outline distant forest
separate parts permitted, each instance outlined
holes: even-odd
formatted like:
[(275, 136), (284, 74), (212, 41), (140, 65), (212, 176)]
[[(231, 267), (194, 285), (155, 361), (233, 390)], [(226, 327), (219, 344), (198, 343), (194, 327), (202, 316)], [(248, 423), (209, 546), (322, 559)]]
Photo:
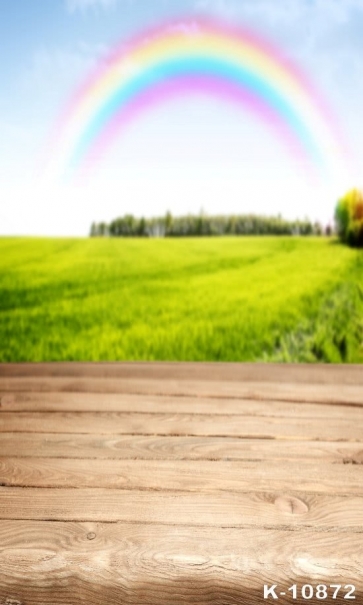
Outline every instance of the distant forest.
[(312, 222), (307, 219), (290, 221), (284, 219), (279, 215), (275, 217), (270, 217), (254, 215), (208, 216), (204, 214), (173, 217), (169, 211), (164, 217), (148, 218), (137, 218), (130, 214), (115, 219), (108, 224), (104, 222), (92, 223), (90, 237), (100, 236), (105, 237), (171, 237), (194, 236), (251, 235), (299, 235), (303, 236), (316, 235), (332, 235), (332, 229), (329, 225), (324, 227), (318, 222)]

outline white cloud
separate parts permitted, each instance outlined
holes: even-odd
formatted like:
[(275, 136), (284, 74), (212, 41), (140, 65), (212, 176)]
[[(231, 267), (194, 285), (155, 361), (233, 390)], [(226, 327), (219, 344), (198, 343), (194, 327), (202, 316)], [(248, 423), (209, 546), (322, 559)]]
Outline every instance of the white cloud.
[(202, 12), (231, 20), (235, 23), (240, 22), (268, 35), (283, 47), (291, 47), (296, 55), (316, 55), (317, 47), (320, 53), (326, 45), (326, 52), (333, 56), (333, 62), (340, 45), (341, 36), (347, 36), (348, 40), (343, 41), (344, 45), (349, 44), (351, 48), (360, 53), (361, 46), (360, 33), (354, 35), (354, 30), (360, 30), (363, 20), (363, 0), (280, 0), (276, 2), (269, 0), (194, 0), (194, 12)]
[(311, 18), (323, 16), (327, 23), (334, 21), (340, 23), (349, 20), (354, 12), (359, 12), (363, 13), (363, 5), (362, 0), (281, 0), (278, 3), (271, 0), (239, 0), (194, 0), (194, 8), (197, 10), (205, 10), (225, 17), (238, 15), (242, 16), (257, 15), (261, 18), (263, 22), (277, 23), (290, 22), (297, 22), (302, 18), (306, 17)]
[(111, 8), (117, 4), (117, 0), (65, 0), (65, 4), (67, 11), (72, 14), (78, 11), (85, 12), (90, 9), (96, 10), (100, 8), (101, 9), (107, 9)]

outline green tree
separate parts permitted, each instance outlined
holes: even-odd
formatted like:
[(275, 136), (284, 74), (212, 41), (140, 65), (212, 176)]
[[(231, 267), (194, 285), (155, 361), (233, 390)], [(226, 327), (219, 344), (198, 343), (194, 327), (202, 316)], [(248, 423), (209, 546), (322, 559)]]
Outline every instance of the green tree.
[(101, 236), (108, 236), (109, 232), (108, 226), (105, 222), (101, 222), (98, 226), (98, 235)]
[(142, 236), (146, 236), (148, 235), (147, 230), (147, 225), (146, 221), (144, 217), (142, 217), (139, 222), (138, 224), (137, 231), (137, 235)]
[(167, 211), (164, 221), (165, 221), (165, 235), (169, 235), (172, 233), (173, 229), (173, 219), (172, 215), (170, 211)]

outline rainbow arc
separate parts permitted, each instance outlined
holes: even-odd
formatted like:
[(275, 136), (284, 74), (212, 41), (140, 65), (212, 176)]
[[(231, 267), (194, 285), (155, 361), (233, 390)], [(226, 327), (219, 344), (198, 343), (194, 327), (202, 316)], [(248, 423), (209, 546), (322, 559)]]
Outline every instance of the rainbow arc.
[(170, 22), (143, 33), (128, 44), (116, 47), (83, 84), (72, 98), (58, 123), (52, 145), (49, 172), (58, 178), (71, 178), (103, 159), (113, 141), (131, 121), (136, 119), (139, 114), (174, 97), (197, 92), (228, 100), (251, 112), (264, 122), (290, 153), (303, 163), (328, 178), (344, 177), (346, 173), (346, 150), (339, 131), (327, 105), (306, 76), (276, 48), (253, 33), (205, 19), (185, 20), (183, 29)]

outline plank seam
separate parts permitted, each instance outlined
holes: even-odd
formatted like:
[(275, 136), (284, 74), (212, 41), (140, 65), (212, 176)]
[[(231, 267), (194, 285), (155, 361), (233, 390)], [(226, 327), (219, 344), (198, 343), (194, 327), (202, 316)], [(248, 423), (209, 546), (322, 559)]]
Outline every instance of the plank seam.
[[(111, 433), (115, 436), (120, 437), (141, 437), (190, 438), (194, 437), (199, 438), (237, 439), (241, 440), (260, 441), (287, 441), (302, 442), (321, 443), (321, 438), (312, 436), (302, 437), (277, 436), (249, 434), (247, 435), (225, 434), (211, 433), (207, 434), (195, 433), (140, 433)], [(60, 434), (58, 431), (48, 431), (14, 430), (10, 433), (17, 434), (35, 434), (40, 435), (44, 434), (55, 435)], [(360, 439), (346, 439), (342, 438), (338, 439), (334, 438), (330, 440), (324, 439), (323, 443), (340, 443), (338, 444), (349, 443), (354, 444), (363, 443)], [(83, 432), (77, 432), (76, 435), (90, 435), (93, 433)], [(112, 435), (106, 432), (101, 432), (97, 435), (104, 436)], [(68, 432), (67, 435), (71, 436), (76, 433)], [(0, 428), (0, 436), (2, 432)], [(10, 431), (3, 431), (7, 433)], [(61, 434), (65, 433), (63, 430)]]
[(244, 530), (251, 530), (284, 531), (291, 532), (314, 531), (314, 534), (318, 532), (330, 534), (341, 533), (346, 533), (363, 534), (363, 528), (360, 526), (353, 526), (344, 528), (337, 526), (328, 526), (324, 527), (315, 525), (305, 525), (296, 526), (283, 524), (273, 525), (260, 525), (252, 524), (232, 525), (224, 524), (220, 525), (215, 523), (211, 524), (171, 523), (157, 521), (157, 523), (137, 520), (131, 521), (115, 520), (117, 521), (91, 518), (77, 519), (58, 519), (50, 518), (34, 519), (31, 517), (20, 517), (4, 518), (0, 517), (0, 522), (15, 521), (23, 522), (28, 521), (42, 523), (46, 522), (65, 523), (74, 523), (76, 524), (85, 523), (122, 524), (153, 527), (157, 526), (176, 527), (184, 528), (186, 527), (195, 528), (210, 528)]
[[(82, 416), (83, 414), (100, 415), (106, 416), (109, 415), (122, 417), (123, 416), (158, 416), (175, 417), (182, 416), (199, 417), (205, 419), (212, 419), (216, 417), (229, 417), (245, 419), (248, 418), (263, 418), (270, 419), (293, 420), (292, 416), (281, 414), (266, 414), (250, 413), (246, 414), (231, 412), (199, 412), (187, 411), (183, 412), (175, 411), (165, 412), (143, 411), (125, 410), (121, 411), (109, 410), (92, 410), (94, 409), (84, 410), (46, 410), (33, 409), (21, 410), (11, 410), (9, 408), (0, 412), (1, 416), (6, 416), (6, 414), (29, 415), (41, 414), (42, 415), (63, 415), (72, 414), (72, 416)], [(324, 422), (327, 417), (321, 416), (298, 416), (294, 418), (303, 421), (317, 421)], [(336, 420), (345, 419), (344, 410), (343, 408), (341, 417), (333, 418)], [(351, 421), (359, 420), (358, 416)]]
[[(247, 401), (270, 402), (288, 403), (311, 404), (331, 406), (348, 406), (362, 408), (363, 404), (358, 402), (347, 400), (318, 401), (314, 399), (298, 398), (293, 398), (289, 397), (285, 399), (279, 400), (275, 398), (263, 397), (257, 396), (253, 394), (246, 396), (242, 399), (239, 395), (216, 395), (210, 394), (205, 396), (196, 394), (193, 395), (189, 394), (174, 392), (168, 393), (156, 392), (148, 393), (135, 391), (129, 392), (125, 391), (113, 391), (107, 390), (107, 392), (101, 391), (89, 391), (69, 389), (55, 390), (46, 390), (36, 391), (42, 393), (55, 393), (64, 394), (69, 393), (102, 395), (106, 394), (146, 396), (148, 395), (161, 398), (166, 397), (189, 398), (193, 397), (198, 399), (227, 400)], [(12, 389), (6, 389), (2, 387), (2, 392), (7, 395), (14, 392)], [(36, 392), (30, 390), (16, 392), (20, 393), (30, 393)], [(338, 388), (345, 385), (333, 385)]]
[[(25, 489), (50, 490), (67, 490), (75, 492), (79, 490), (97, 490), (108, 491), (131, 492), (147, 492), (165, 494), (171, 493), (186, 494), (186, 495), (200, 493), (200, 488), (196, 487), (191, 489), (171, 488), (145, 487), (140, 486), (134, 487), (126, 487), (114, 485), (110, 486), (102, 486), (102, 488), (91, 486), (59, 485), (49, 485), (25, 484), (21, 485), (14, 483), (0, 482), (0, 487), (4, 487), (22, 490)], [(255, 490), (252, 492), (247, 489), (239, 489), (239, 490), (224, 488), (213, 488), (209, 487), (203, 489), (203, 494), (217, 494), (221, 493), (226, 494), (242, 495), (261, 494), (265, 493), (264, 490)], [(313, 496), (322, 496), (335, 495), (334, 490), (330, 493), (326, 491), (300, 489), (295, 487), (288, 493), (295, 494)], [(339, 493), (339, 497), (346, 498), (359, 497), (356, 492), (345, 491), (344, 493)], [(286, 490), (276, 490), (276, 494), (285, 493)]]

